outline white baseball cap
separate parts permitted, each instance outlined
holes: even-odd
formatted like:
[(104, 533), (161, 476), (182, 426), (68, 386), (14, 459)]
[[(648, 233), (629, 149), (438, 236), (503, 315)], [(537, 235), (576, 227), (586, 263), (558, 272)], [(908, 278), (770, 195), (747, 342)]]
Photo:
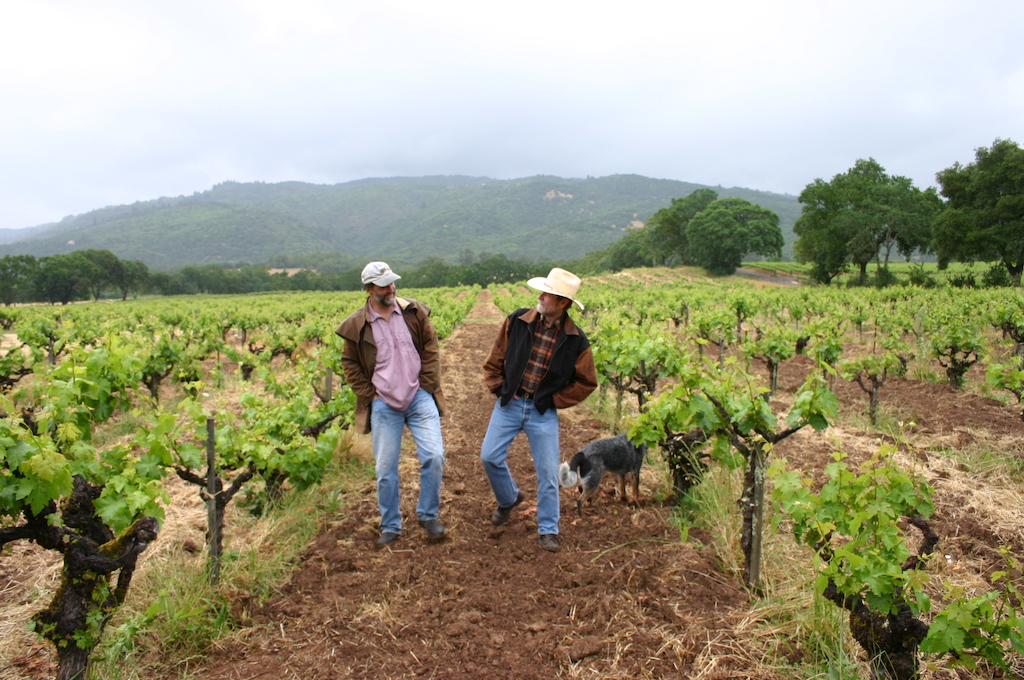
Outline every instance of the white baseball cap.
[(384, 288), (402, 277), (395, 273), (385, 262), (375, 261), (367, 264), (362, 271), (361, 276), (361, 280), (363, 285), (373, 284)]

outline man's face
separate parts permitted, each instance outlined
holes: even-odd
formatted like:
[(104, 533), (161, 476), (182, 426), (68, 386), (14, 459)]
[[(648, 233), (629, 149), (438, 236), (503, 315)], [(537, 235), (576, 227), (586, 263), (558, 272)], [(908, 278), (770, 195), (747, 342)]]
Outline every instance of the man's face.
[(395, 284), (392, 283), (387, 286), (378, 286), (372, 283), (369, 287), (370, 294), (378, 304), (385, 306), (392, 306), (395, 302)]
[(538, 297), (537, 311), (542, 315), (549, 318), (558, 318), (571, 302), (568, 299), (551, 293), (541, 292)]

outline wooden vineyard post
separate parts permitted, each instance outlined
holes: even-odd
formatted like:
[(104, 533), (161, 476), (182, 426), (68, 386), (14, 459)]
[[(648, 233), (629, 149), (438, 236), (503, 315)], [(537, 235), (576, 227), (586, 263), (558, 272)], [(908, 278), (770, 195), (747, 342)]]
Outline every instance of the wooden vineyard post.
[(220, 573), (221, 541), (221, 525), (218, 504), (219, 481), (216, 470), (215, 457), (215, 419), (211, 416), (206, 420), (207, 430), (207, 443), (206, 447), (207, 463), (207, 489), (208, 529), (209, 581), (213, 584), (218, 584)]
[(765, 486), (765, 452), (762, 446), (756, 444), (750, 448), (750, 459), (747, 485), (746, 483), (747, 507), (743, 509), (745, 515), (749, 512), (749, 519), (744, 522), (745, 533), (749, 529), (749, 536), (745, 542), (744, 550), (746, 559), (745, 572), (745, 584), (751, 592), (760, 593), (760, 571), (761, 567)]
[(223, 537), (223, 528), (226, 506), (245, 483), (256, 474), (251, 462), (245, 470), (237, 474), (226, 489), (225, 482), (220, 476), (216, 455), (215, 420), (214, 416), (207, 416), (206, 421), (207, 438), (206, 449), (206, 460), (207, 468), (205, 476), (183, 466), (176, 467), (176, 472), (179, 478), (198, 487), (200, 496), (207, 506), (207, 526), (208, 578), (211, 584), (219, 584)]

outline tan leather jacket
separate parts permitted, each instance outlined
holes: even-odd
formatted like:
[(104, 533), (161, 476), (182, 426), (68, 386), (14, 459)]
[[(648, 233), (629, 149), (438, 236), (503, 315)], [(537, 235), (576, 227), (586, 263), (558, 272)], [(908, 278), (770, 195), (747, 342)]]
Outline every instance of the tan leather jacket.
[[(347, 381), (357, 396), (355, 419), (356, 432), (366, 434), (371, 431), (370, 420), (371, 403), (376, 396), (376, 390), (371, 382), (376, 364), (377, 348), (368, 322), (368, 302), (344, 320), (335, 332), (345, 340), (342, 355), (342, 366)], [(444, 416), (445, 404), (440, 381), (441, 373), (439, 343), (435, 329), (429, 318), (430, 308), (418, 301), (396, 296), (396, 303), (401, 310), (421, 359), (420, 387), (434, 396), (440, 415)]]

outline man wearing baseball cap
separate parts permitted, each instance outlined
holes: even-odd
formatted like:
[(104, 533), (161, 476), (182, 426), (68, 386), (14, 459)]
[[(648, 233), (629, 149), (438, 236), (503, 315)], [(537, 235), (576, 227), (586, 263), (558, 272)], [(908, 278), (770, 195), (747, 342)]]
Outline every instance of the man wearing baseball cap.
[(445, 459), (440, 420), (445, 405), (440, 383), (440, 352), (436, 331), (429, 318), (430, 309), (421, 302), (395, 296), (395, 281), (401, 278), (384, 262), (375, 261), (365, 265), (360, 278), (368, 295), (367, 303), (345, 319), (335, 332), (344, 339), (342, 366), (347, 381), (357, 396), (355, 423), (357, 433), (371, 433), (376, 469), (378, 503), (381, 515), (379, 547), (389, 545), (399, 538), (402, 528), (400, 501), (399, 460), (404, 426), (408, 428), (415, 443), (420, 465), (420, 492), (416, 510), (419, 522), (430, 540), (444, 539), (444, 528), (439, 520), (440, 490)]
[(574, 304), (583, 309), (577, 295), (582, 281), (565, 269), (553, 268), (547, 277), (531, 278), (526, 284), (540, 292), (535, 308), (516, 310), (505, 319), (484, 366), (484, 382), (497, 399), (481, 449), (481, 459), (497, 503), (490, 522), (500, 526), (509, 520), (513, 508), (526, 498), (512, 477), (506, 460), (511, 442), (521, 430), (527, 433), (537, 477), (537, 519), (540, 546), (554, 553), (560, 549), (559, 538), (560, 502), (558, 472), (560, 459), (558, 410), (577, 405), (597, 387), (597, 375), (589, 340), (568, 315), (568, 309)]

